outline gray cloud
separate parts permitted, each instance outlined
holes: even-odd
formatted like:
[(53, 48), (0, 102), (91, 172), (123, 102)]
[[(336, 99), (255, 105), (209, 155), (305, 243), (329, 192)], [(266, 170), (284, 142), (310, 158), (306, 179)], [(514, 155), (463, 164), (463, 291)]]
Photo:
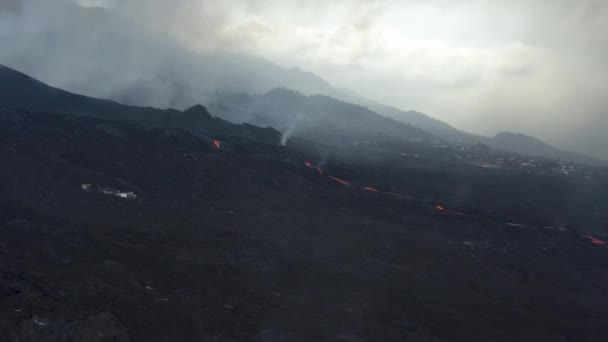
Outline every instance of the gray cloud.
[(20, 10), (22, 4), (22, 0), (3, 0), (3, 1), (0, 5), (0, 13), (5, 12), (16, 12)]

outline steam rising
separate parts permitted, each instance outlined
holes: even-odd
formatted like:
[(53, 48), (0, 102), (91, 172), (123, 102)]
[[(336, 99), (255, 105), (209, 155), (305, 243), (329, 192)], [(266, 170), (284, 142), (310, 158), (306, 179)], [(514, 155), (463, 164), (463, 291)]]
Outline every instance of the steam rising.
[(288, 141), (291, 137), (295, 131), (298, 124), (302, 117), (302, 113), (298, 113), (295, 119), (289, 127), (283, 132), (280, 143), (281, 146), (286, 146)]
[(288, 140), (291, 136), (292, 135), (295, 128), (295, 124), (291, 126), (282, 134), (282, 135), (280, 143), (281, 146), (286, 146)]

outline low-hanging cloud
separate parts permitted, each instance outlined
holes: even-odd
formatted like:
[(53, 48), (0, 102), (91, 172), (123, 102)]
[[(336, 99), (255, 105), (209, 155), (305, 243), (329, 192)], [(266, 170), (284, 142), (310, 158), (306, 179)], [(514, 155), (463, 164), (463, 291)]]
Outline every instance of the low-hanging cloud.
[[(166, 106), (185, 101), (195, 101), (196, 92), (182, 91), (205, 83), (205, 91), (221, 88), (256, 91), (277, 85), (272, 76), (252, 78), (250, 84), (243, 84), (236, 73), (269, 72), (262, 61), (255, 67), (239, 67), (239, 59), (233, 59), (232, 68), (222, 68), (222, 54), (257, 56), (286, 67), (297, 67), (315, 72), (339, 87), (349, 88), (366, 96), (403, 108), (425, 111), (464, 130), (487, 134), (510, 130), (532, 134), (559, 146), (608, 158), (608, 138), (603, 133), (608, 127), (605, 79), (608, 75), (608, 4), (603, 1), (538, 0), (464, 1), (438, 0), (312, 1), (278, 0), (176, 0), (171, 2), (158, 0), (4, 0), (0, 5), (0, 38), (7, 48), (0, 50), (0, 61), (19, 68), (53, 84), (93, 95), (129, 101), (134, 99), (120, 97), (134, 87), (145, 90), (145, 97), (133, 102), (147, 102), (151, 105)], [(95, 20), (96, 12), (110, 13), (115, 21)], [(204, 63), (196, 60), (199, 53), (205, 54)], [(137, 47), (127, 42), (139, 41)], [(119, 71), (108, 76), (108, 70)], [(197, 79), (193, 73), (204, 75)]]

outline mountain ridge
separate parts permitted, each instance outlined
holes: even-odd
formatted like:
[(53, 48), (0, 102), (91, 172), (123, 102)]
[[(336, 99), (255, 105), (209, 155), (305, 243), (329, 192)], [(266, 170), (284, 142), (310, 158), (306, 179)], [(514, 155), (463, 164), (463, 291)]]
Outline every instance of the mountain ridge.
[(279, 140), (280, 133), (271, 128), (262, 128), (246, 124), (235, 124), (212, 116), (203, 105), (196, 105), (184, 111), (173, 109), (158, 109), (150, 107), (137, 107), (123, 104), (110, 100), (99, 99), (66, 91), (58, 88), (52, 87), (30, 76), (0, 64), (0, 103), (14, 108), (31, 109), (48, 113), (64, 113), (79, 116), (87, 116), (107, 120), (111, 120), (153, 127), (165, 127), (180, 128), (195, 134), (210, 136), (233, 136), (253, 138), (266, 143), (276, 144)]
[[(215, 102), (214, 91), (242, 92), (252, 94), (268, 92), (279, 87), (289, 88), (307, 95), (323, 95), (368, 108), (372, 111), (423, 130), (441, 139), (460, 144), (471, 144), (488, 139), (499, 149), (509, 149), (488, 138), (462, 131), (442, 121), (416, 111), (405, 111), (370, 100), (354, 92), (334, 87), (319, 75), (296, 68), (287, 69), (265, 59), (241, 54), (213, 53), (195, 53), (179, 45), (169, 37), (143, 29), (133, 30), (126, 20), (104, 9), (87, 9), (76, 6), (67, 9), (73, 12), (77, 28), (94, 26), (95, 30), (87, 29), (75, 34), (72, 25), (57, 25), (49, 27), (47, 31), (29, 38), (29, 49), (43, 49), (45, 58), (44, 64), (36, 56), (36, 51), (27, 50), (17, 53), (10, 48), (19, 37), (0, 36), (0, 42), (8, 47), (0, 55), (0, 62), (23, 71), (54, 86), (93, 97), (111, 99), (120, 103), (135, 106), (185, 110), (199, 103)], [(564, 159), (574, 158), (583, 162), (598, 164), (597, 159), (567, 152), (557, 155)], [(104, 59), (101, 65), (91, 65), (89, 61), (110, 50), (115, 52), (110, 58)], [(104, 70), (113, 70), (116, 76), (111, 79)], [(556, 155), (554, 150), (544, 149), (552, 158)], [(536, 144), (531, 144), (530, 151), (544, 151), (536, 148)], [(516, 152), (526, 152), (520, 147)]]
[(326, 95), (305, 95), (299, 92), (283, 88), (276, 88), (262, 95), (239, 94), (235, 95), (218, 93), (215, 100), (206, 105), (219, 116), (234, 122), (247, 122), (258, 125), (275, 127), (286, 134), (315, 136), (314, 130), (331, 129), (337, 132), (342, 131), (351, 135), (361, 137), (379, 135), (384, 135), (407, 140), (426, 141), (439, 141), (442, 140), (425, 131), (374, 112), (366, 107), (339, 100)]
[(495, 137), (484, 138), (483, 142), (493, 148), (521, 154), (526, 154), (532, 156), (544, 157), (554, 159), (558, 159), (593, 165), (604, 166), (608, 166), (608, 162), (571, 151), (562, 150), (550, 145), (535, 137), (520, 133), (507, 131), (499, 133)]

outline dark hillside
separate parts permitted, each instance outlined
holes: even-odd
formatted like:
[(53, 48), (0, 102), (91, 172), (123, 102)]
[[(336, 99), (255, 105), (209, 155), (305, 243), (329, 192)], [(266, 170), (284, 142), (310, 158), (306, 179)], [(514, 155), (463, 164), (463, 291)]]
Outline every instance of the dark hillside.
[[(331, 139), (311, 140), (294, 139), (286, 148), (270, 141), (277, 131), (215, 120), (201, 105), (182, 112), (127, 107), (51, 89), (19, 74), (8, 73), (19, 92), (4, 84), (0, 90), (23, 98), (2, 95), (0, 113), (0, 337), (10, 342), (260, 341), (603, 341), (608, 331), (608, 250), (606, 243), (608, 175), (604, 169), (593, 169), (592, 177), (534, 174), (514, 169), (485, 168), (455, 158), (456, 154), (476, 153), (437, 147), (380, 136), (358, 145), (330, 145)], [(44, 102), (50, 111), (39, 109)]]

